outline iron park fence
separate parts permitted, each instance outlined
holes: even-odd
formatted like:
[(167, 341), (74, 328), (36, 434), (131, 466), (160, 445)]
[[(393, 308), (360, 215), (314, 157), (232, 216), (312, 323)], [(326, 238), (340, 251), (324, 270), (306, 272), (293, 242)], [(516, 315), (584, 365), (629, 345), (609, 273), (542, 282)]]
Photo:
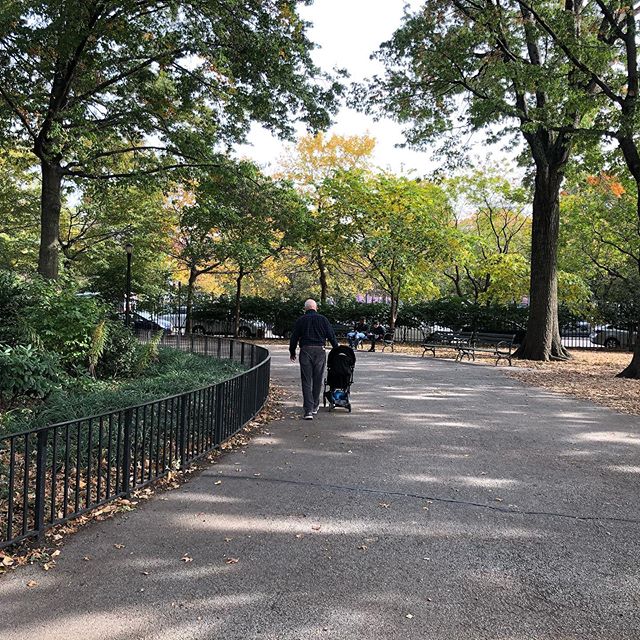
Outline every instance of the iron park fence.
[(247, 366), (246, 370), (227, 380), (195, 390), (99, 415), (69, 421), (0, 437), (0, 548), (34, 537), (41, 538), (47, 528), (69, 520), (117, 498), (129, 497), (132, 491), (143, 487), (173, 470), (183, 469), (220, 445), (243, 428), (263, 407), (269, 393), (270, 359), (268, 350), (260, 346), (223, 338), (203, 336), (178, 336), (163, 336), (162, 345), (210, 356), (232, 360)]

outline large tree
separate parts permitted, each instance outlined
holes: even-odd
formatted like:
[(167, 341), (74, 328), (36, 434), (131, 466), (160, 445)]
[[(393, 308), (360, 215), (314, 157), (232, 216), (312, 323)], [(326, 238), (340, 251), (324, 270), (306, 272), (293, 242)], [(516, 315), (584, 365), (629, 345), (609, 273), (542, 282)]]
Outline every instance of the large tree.
[[(323, 78), (309, 57), (312, 45), (305, 35), (306, 24), (298, 17), (296, 0), (0, 0), (0, 140), (30, 149), (39, 163), (41, 174), (41, 226), (38, 271), (47, 277), (56, 277), (58, 270), (58, 246), (62, 181), (150, 174), (177, 166), (214, 164), (214, 146), (243, 139), (253, 118), (283, 135), (292, 133), (292, 121), (298, 117), (319, 128), (328, 125), (328, 115), (337, 87)], [(114, 168), (112, 159), (125, 155), (129, 166), (125, 169)]]
[[(575, 2), (580, 18), (580, 29), (571, 29), (564, 15), (552, 3), (529, 0), (518, 0), (519, 4), (545, 35), (564, 56), (563, 63), (571, 75), (584, 80), (574, 85), (572, 99), (577, 103), (589, 100), (593, 107), (598, 107), (597, 113), (589, 121), (556, 128), (561, 133), (579, 135), (590, 141), (602, 137), (617, 142), (628, 169), (636, 184), (636, 233), (640, 233), (640, 87), (638, 3), (619, 0), (596, 0), (592, 2)], [(627, 368), (620, 373), (620, 377), (640, 378), (640, 339), (636, 345), (632, 361)]]
[(204, 275), (233, 276), (236, 287), (236, 332), (239, 321), (239, 305), (243, 279), (258, 272), (267, 260), (276, 256), (287, 247), (294, 246), (305, 233), (307, 214), (305, 206), (290, 184), (266, 176), (252, 163), (247, 161), (235, 162), (227, 160), (221, 169), (213, 173), (201, 173), (188, 188), (180, 188), (168, 200), (176, 212), (177, 218), (172, 240), (173, 248), (172, 256), (187, 274), (187, 331), (191, 330), (192, 307), (197, 280)]
[(304, 261), (317, 275), (321, 304), (325, 304), (328, 298), (330, 277), (337, 275), (342, 256), (337, 252), (334, 240), (336, 220), (331, 218), (328, 196), (325, 189), (324, 181), (336, 171), (356, 169), (364, 169), (370, 166), (372, 153), (375, 147), (375, 139), (367, 135), (358, 135), (348, 136), (333, 134), (329, 136), (322, 132), (312, 135), (303, 136), (291, 150), (279, 160), (283, 175), (290, 179), (307, 199), (311, 216), (304, 249)]
[[(584, 78), (563, 64), (564, 55), (526, 9), (513, 0), (498, 3), (491, 0), (428, 0), (419, 11), (406, 14), (402, 25), (376, 55), (387, 68), (384, 76), (373, 80), (365, 90), (369, 103), (405, 123), (408, 143), (421, 148), (446, 135), (445, 151), (451, 156), (465, 148), (461, 137), (453, 134), (485, 129), (493, 139), (514, 131), (522, 135), (535, 170), (532, 210), (532, 237), (529, 323), (525, 340), (518, 353), (523, 357), (538, 360), (567, 357), (560, 338), (557, 311), (557, 255), (559, 220), (559, 193), (572, 145), (572, 129), (579, 125), (586, 109), (584, 103), (574, 100), (573, 87)], [(580, 3), (567, 0), (560, 7), (568, 28), (580, 30)]]
[(459, 247), (454, 264), (448, 266), (444, 274), (458, 297), (478, 303), (502, 303), (519, 302), (526, 294), (529, 275), (529, 250), (531, 243), (531, 224), (526, 212), (529, 195), (529, 190), (510, 179), (497, 167), (483, 167), (445, 181), (447, 192), (454, 203), (457, 212), (456, 225), (459, 232)]
[(400, 301), (412, 290), (416, 291), (432, 280), (441, 269), (450, 253), (453, 217), (446, 196), (441, 188), (430, 182), (392, 175), (387, 173), (371, 175), (361, 171), (339, 172), (326, 181), (327, 194), (331, 197), (333, 213), (341, 221), (334, 243), (343, 245), (345, 261), (368, 276), (390, 299), (389, 325), (392, 332), (397, 319)]

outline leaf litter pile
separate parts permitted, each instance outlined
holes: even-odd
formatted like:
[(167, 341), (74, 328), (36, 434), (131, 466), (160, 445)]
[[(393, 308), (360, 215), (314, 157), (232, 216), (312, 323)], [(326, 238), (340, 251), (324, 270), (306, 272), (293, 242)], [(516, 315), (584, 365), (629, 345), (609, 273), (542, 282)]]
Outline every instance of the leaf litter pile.
[[(151, 485), (133, 493), (131, 500), (117, 499), (90, 511), (74, 519), (51, 528), (45, 534), (45, 544), (41, 547), (36, 547), (27, 541), (9, 548), (0, 549), (0, 576), (21, 566), (39, 564), (45, 572), (54, 568), (66, 537), (78, 531), (80, 527), (92, 522), (100, 522), (121, 513), (133, 511), (140, 501), (151, 499), (156, 492), (169, 490), (177, 488), (187, 481), (190, 475), (203, 469), (203, 463), (193, 465), (182, 471), (171, 471), (164, 477), (159, 479)], [(283, 390), (272, 385), (267, 402), (260, 413), (237, 434), (223, 443), (220, 450), (213, 451), (206, 457), (206, 462), (213, 462), (221, 455), (221, 451), (227, 451), (248, 446), (253, 435), (265, 433), (265, 429), (270, 422), (284, 419), (280, 407), (284, 394)], [(27, 586), (32, 589), (38, 586), (37, 581), (31, 581)], [(181, 561), (188, 562), (192, 559), (186, 553)], [(116, 544), (114, 548), (124, 548), (124, 544)], [(2, 507), (2, 499), (0, 495), (0, 511)], [(231, 559), (233, 563), (239, 560)], [(83, 559), (90, 561), (90, 557)]]
[(514, 367), (503, 368), (507, 375), (528, 384), (590, 401), (626, 414), (640, 415), (640, 380), (635, 380), (616, 378), (616, 375), (628, 365), (631, 359), (631, 353), (617, 353), (592, 350), (594, 351), (571, 351), (572, 359), (568, 361), (543, 363), (528, 361), (514, 361)]

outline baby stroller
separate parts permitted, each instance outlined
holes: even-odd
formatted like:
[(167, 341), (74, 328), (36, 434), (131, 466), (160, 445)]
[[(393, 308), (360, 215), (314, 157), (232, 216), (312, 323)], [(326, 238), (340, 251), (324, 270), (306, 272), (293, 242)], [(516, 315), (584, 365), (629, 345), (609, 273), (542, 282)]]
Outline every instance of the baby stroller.
[(344, 346), (339, 346), (334, 348), (329, 352), (327, 362), (327, 375), (325, 381), (325, 388), (323, 396), (323, 403), (325, 407), (329, 403), (329, 411), (331, 411), (337, 406), (345, 408), (351, 413), (350, 394), (350, 388), (353, 381), (353, 375), (356, 359), (354, 351), (350, 347)]

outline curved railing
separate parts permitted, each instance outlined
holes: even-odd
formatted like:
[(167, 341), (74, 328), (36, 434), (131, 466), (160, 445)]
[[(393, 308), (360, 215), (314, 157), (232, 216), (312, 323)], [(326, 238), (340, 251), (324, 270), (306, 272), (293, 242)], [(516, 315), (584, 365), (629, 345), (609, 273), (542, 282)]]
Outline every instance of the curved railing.
[(270, 357), (268, 350), (257, 345), (222, 338), (187, 336), (164, 337), (162, 345), (215, 357), (233, 360), (247, 366), (247, 370), (225, 381), (180, 394), (99, 415), (74, 420), (0, 437), (0, 548), (33, 537), (41, 538), (47, 528), (66, 521), (117, 498), (129, 497), (132, 492), (175, 470), (182, 469), (220, 445), (243, 428), (263, 407), (269, 393)]

